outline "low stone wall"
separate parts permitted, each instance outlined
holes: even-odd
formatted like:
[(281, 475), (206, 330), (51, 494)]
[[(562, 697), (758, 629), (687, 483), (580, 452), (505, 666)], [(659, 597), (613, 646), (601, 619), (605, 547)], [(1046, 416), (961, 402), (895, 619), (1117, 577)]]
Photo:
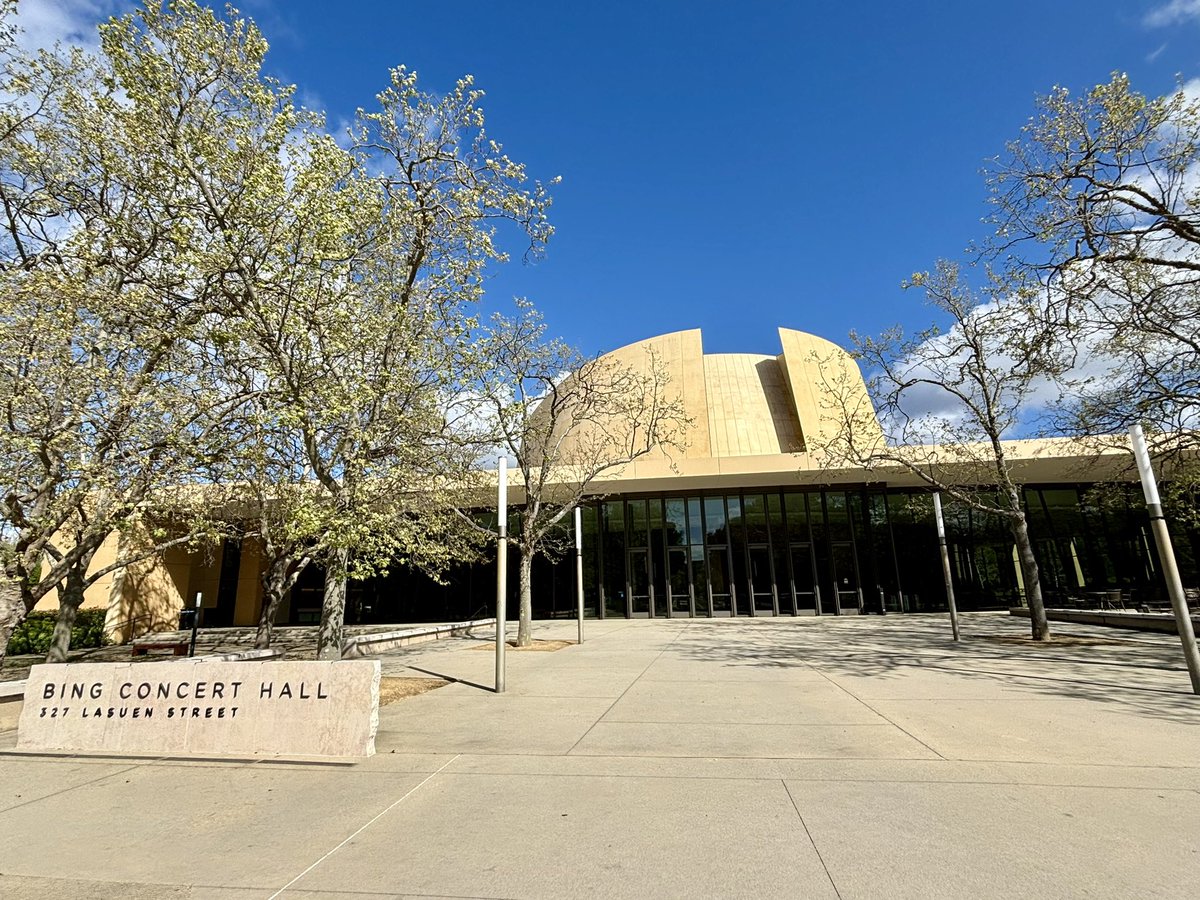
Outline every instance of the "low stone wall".
[(17, 751), (141, 754), (359, 758), (372, 755), (377, 728), (381, 666), (379, 660), (331, 661), (218, 661), (191, 659), (143, 663), (77, 663), (70, 665), (34, 665), (27, 680), (17, 737)]
[(282, 650), (274, 648), (267, 649), (254, 649), (238, 651), (222, 654), (210, 654), (191, 658), (196, 662), (224, 662), (247, 661), (259, 661), (282, 658), (284, 654)]
[(342, 658), (347, 659), (359, 658), (398, 649), (415, 644), (468, 634), (475, 629), (494, 626), (497, 621), (493, 618), (489, 618), (434, 626), (422, 626), (400, 630), (359, 635), (348, 639), (343, 643)]
[[(1048, 620), (1147, 631), (1151, 631), (1178, 634), (1178, 628), (1174, 615), (1169, 613), (1145, 613), (1133, 611), (1120, 611), (1080, 610), (1048, 608), (1046, 611)], [(1029, 618), (1030, 614), (1029, 608), (1017, 607), (1009, 609), (1010, 615)], [(1192, 615), (1193, 626), (1200, 632), (1200, 617)]]
[[(16, 729), (22, 709), (26, 685), (25, 679), (0, 682), (0, 732)], [(169, 657), (163, 661), (198, 662), (222, 662), (263, 661), (283, 658), (283, 650), (273, 649), (254, 649), (222, 654), (212, 654), (190, 658), (182, 657)]]
[(26, 681), (23, 680), (0, 682), (0, 733), (15, 730), (22, 710)]

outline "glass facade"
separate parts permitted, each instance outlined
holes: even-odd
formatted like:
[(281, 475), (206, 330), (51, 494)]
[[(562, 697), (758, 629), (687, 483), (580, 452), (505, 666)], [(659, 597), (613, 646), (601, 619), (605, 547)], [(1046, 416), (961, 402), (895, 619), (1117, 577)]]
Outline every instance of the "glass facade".
[[(641, 617), (801, 616), (944, 610), (945, 596), (930, 493), (861, 485), (822, 490), (770, 489), (610, 497), (582, 510), (585, 616), (610, 618)], [(1129, 605), (1165, 601), (1147, 517), (1138, 486), (1055, 485), (1025, 489), (1027, 512), (1047, 603), (1060, 606), (1118, 592)], [(456, 567), (439, 582), (399, 566), (386, 576), (350, 585), (347, 618), (350, 623), (451, 621), (491, 615), (495, 594), (494, 555), (475, 565)], [(944, 497), (948, 544), (956, 598), (961, 609), (998, 609), (1022, 603), (1024, 586), (1005, 520)], [(573, 551), (557, 562), (536, 558), (533, 573), (535, 618), (575, 617), (576, 609)], [(315, 565), (302, 574), (280, 618), (295, 624), (318, 621), (324, 577)], [(1200, 587), (1200, 532), (1172, 521), (1172, 533), (1185, 587)], [(225, 549), (221, 578), (223, 596), (232, 597), (239, 557), (236, 546)], [(509, 616), (517, 613), (516, 563), (510, 557)]]
[[(781, 616), (937, 611), (946, 608), (931, 497), (927, 491), (887, 489), (862, 486), (818, 491), (774, 490), (609, 499), (602, 504), (614, 526), (594, 532), (598, 542), (585, 548), (604, 570), (592, 577), (601, 595), (597, 605), (610, 617)], [(1029, 520), (1048, 604), (1118, 588), (1134, 599), (1155, 594), (1153, 547), (1136, 491), (1118, 503), (1092, 501), (1087, 486), (1026, 489)], [(943, 498), (956, 598), (963, 609), (1003, 608), (1022, 603), (1024, 587), (1008, 525), (1000, 516)], [(1180, 533), (1176, 539), (1185, 546), (1180, 558), (1188, 585), (1199, 581), (1195, 563), (1197, 535)]]

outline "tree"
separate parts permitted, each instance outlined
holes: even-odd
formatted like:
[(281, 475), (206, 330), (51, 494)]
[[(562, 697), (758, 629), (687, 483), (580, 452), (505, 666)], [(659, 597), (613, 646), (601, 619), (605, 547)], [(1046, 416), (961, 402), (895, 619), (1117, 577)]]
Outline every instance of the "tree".
[[(237, 538), (258, 540), (261, 550), (262, 601), (254, 647), (261, 649), (270, 647), (277, 613), (285, 597), (307, 567), (320, 555), (326, 516), (325, 499), (307, 466), (305, 450), (295, 431), (282, 426), (260, 394), (246, 410), (244, 416), (230, 423), (237, 436), (227, 453), (210, 461), (207, 473), (213, 484), (208, 492), (214, 520), (222, 522), (226, 531)], [(231, 370), (231, 382), (236, 383), (239, 374)]]
[[(474, 366), (470, 336), (487, 266), (508, 259), (497, 240), (497, 223), (513, 225), (527, 243), (526, 255), (540, 255), (553, 230), (545, 217), (551, 201), (541, 183), (528, 186), (524, 167), (510, 159), (485, 132), (480, 93), (467, 76), (442, 96), (419, 90), (415, 73), (402, 67), (393, 70), (376, 112), (361, 112), (351, 130), (352, 152), (359, 171), (375, 172), (380, 212), (360, 232), (369, 238), (350, 278), (356, 289), (351, 316), (331, 324), (325, 353), (310, 362), (323, 376), (309, 383), (318, 391), (302, 406), (326, 418), (304, 424), (311, 466), (343, 515), (348, 537), (327, 557), (328, 573), (318, 652), (326, 656), (340, 653), (345, 604), (345, 576), (351, 571), (351, 550), (365, 564), (364, 544), (389, 536), (378, 557), (401, 554), (408, 562), (440, 569), (463, 553), (463, 538), (446, 493), (449, 484), (466, 473), (471, 455), (446, 414)], [(386, 530), (374, 526), (364, 511), (388, 517)]]
[(96, 550), (111, 532), (154, 521), (153, 509), (183, 495), (164, 490), (191, 482), (196, 460), (219, 445), (223, 418), (240, 400), (214, 393), (213, 348), (221, 341), (221, 319), (213, 305), (227, 260), (214, 258), (209, 227), (187, 186), (185, 172), (223, 154), (244, 163), (258, 145), (231, 120), (236, 101), (271, 103), (248, 85), (244, 50), (255, 43), (242, 24), (223, 25), (193, 4), (180, 2), (168, 10), (158, 3), (102, 27), (102, 54), (95, 59), (77, 50), (21, 55), (10, 41), (4, 45), (4, 106), (0, 113), (0, 318), (0, 482), (6, 535), (0, 608), (0, 653), (16, 625), (41, 597), (61, 585), (62, 619), (51, 658), (63, 658), (71, 619), (88, 583), (100, 574), (86, 572)]
[[(227, 366), (261, 391), (264, 412), (252, 439), (266, 435), (272, 449), (262, 458), (290, 488), (288, 504), (263, 494), (263, 502), (277, 511), (298, 500), (317, 518), (300, 531), (309, 537), (274, 543), (280, 566), (294, 565), (303, 557), (319, 558), (326, 570), (326, 588), (318, 639), (319, 657), (340, 657), (344, 626), (347, 579), (378, 573), (397, 560), (437, 573), (473, 549), (444, 496), (457, 475), (464, 474), (474, 455), (448, 414), (474, 362), (471, 333), (486, 266), (508, 258), (495, 239), (496, 223), (512, 223), (528, 243), (528, 253), (539, 254), (552, 231), (545, 218), (550, 199), (541, 185), (526, 186), (525, 172), (485, 135), (479, 93), (467, 77), (442, 97), (419, 91), (415, 74), (399, 67), (379, 97), (379, 111), (359, 113), (347, 150), (322, 135), (289, 156), (295, 170), (273, 185), (283, 195), (267, 204), (254, 244), (268, 249), (259, 266), (237, 265), (228, 297), (246, 327), (222, 351)], [(229, 242), (241, 243), (237, 230), (230, 229)]]
[(1185, 449), (1196, 444), (1200, 419), (1200, 161), (1200, 97), (1186, 85), (1166, 96), (1151, 99), (1132, 90), (1127, 76), (1118, 73), (1078, 98), (1060, 86), (1038, 101), (1038, 112), (988, 170), (995, 234), (984, 250), (1011, 273), (1043, 287), (1045, 307), (1061, 341), (1080, 350), (1084, 369), (1069, 376), (1064, 423), (1084, 433), (1123, 432), (1133, 422), (1146, 421), (1158, 431), (1160, 449)]
[(0, 279), (1, 405), (8, 416), (0, 441), (5, 528), (0, 640), (43, 595), (62, 583), (64, 602), (77, 596), (94, 549), (114, 530), (167, 517), (152, 508), (236, 458), (251, 465), (259, 505), (242, 507), (270, 548), (268, 607), (309, 558), (319, 557), (328, 572), (319, 653), (340, 655), (347, 578), (381, 570), (397, 559), (436, 569), (466, 551), (444, 487), (473, 457), (447, 413), (472, 363), (472, 312), (488, 265), (507, 259), (495, 229), (510, 222), (536, 256), (550, 236), (548, 195), (484, 133), (479, 93), (467, 77), (442, 97), (419, 91), (414, 73), (396, 68), (375, 112), (360, 112), (344, 147), (325, 132), (322, 116), (294, 105), (294, 90), (262, 75), (266, 44), (257, 28), (231, 9), (223, 19), (192, 0), (147, 0), (141, 9), (102, 25), (99, 57), (56, 51), (28, 59), (15, 52), (9, 31), (0, 36), (5, 57), (0, 112)]
[(1052, 330), (1044, 327), (1039, 307), (1028, 295), (991, 275), (984, 291), (975, 291), (967, 284), (956, 265), (942, 261), (932, 273), (915, 274), (908, 286), (923, 289), (928, 303), (950, 321), (946, 330), (935, 327), (908, 337), (897, 327), (875, 339), (851, 333), (855, 357), (868, 366), (867, 390), (879, 411), (879, 419), (835, 365), (822, 367), (830, 376), (825, 386), (838, 427), (822, 450), (830, 466), (850, 465), (869, 469), (898, 468), (972, 508), (1003, 518), (1013, 535), (1031, 618), (1033, 640), (1049, 640), (1038, 565), (1029, 532), (1020, 477), (1005, 440), (1019, 425), (1048, 379), (1053, 379), (1068, 362), (1058, 355)]
[(286, 206), (300, 211), (280, 226), (285, 236), (266, 270), (239, 272), (240, 309), (249, 326), (232, 352), (255, 370), (275, 410), (274, 428), (303, 451), (303, 467), (323, 496), (319, 552), (326, 571), (326, 588), (318, 639), (318, 656), (340, 657), (344, 627), (347, 579), (377, 573), (398, 560), (437, 573), (472, 549), (446, 497), (457, 476), (465, 474), (474, 454), (447, 414), (474, 364), (471, 331), (486, 266), (508, 258), (495, 239), (496, 222), (515, 225), (537, 255), (553, 231), (545, 219), (550, 200), (541, 185), (525, 186), (525, 172), (485, 135), (479, 93), (467, 77), (441, 97), (419, 91), (415, 74), (399, 67), (379, 97), (379, 111), (359, 114), (348, 151), (329, 141), (304, 156), (305, 177), (288, 181), (306, 193)]
[(661, 361), (650, 351), (643, 367), (634, 367), (603, 356), (590, 359), (558, 339), (548, 338), (542, 316), (527, 303), (521, 303), (518, 317), (495, 316), (484, 339), (487, 373), (472, 394), (481, 400), (483, 415), (494, 427), (494, 441), (500, 452), (514, 458), (524, 496), (517, 527), (509, 540), (519, 550), (519, 606), (518, 647), (531, 644), (532, 594), (532, 562), (538, 553), (554, 556), (561, 550), (560, 525), (604, 476), (615, 476), (630, 463), (653, 452), (682, 449), (690, 421)]

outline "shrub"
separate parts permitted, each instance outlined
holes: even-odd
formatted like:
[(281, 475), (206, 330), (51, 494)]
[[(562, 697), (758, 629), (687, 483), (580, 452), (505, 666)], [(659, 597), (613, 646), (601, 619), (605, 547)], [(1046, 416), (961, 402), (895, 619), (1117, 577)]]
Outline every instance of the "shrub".
[[(48, 651), (57, 617), (55, 612), (34, 611), (19, 625), (11, 637), (6, 651), (8, 655), (27, 654), (43, 654)], [(77, 613), (71, 636), (71, 649), (77, 649), (101, 647), (108, 643), (104, 633), (105, 609), (81, 609)]]

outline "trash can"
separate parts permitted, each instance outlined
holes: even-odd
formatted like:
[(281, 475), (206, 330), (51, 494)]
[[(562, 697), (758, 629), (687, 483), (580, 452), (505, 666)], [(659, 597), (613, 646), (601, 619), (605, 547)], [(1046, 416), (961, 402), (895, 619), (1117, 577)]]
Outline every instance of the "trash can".
[(197, 611), (193, 608), (185, 608), (180, 611), (178, 627), (180, 631), (191, 631), (194, 623)]

